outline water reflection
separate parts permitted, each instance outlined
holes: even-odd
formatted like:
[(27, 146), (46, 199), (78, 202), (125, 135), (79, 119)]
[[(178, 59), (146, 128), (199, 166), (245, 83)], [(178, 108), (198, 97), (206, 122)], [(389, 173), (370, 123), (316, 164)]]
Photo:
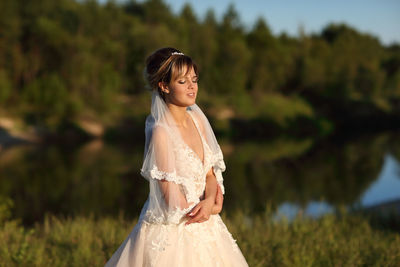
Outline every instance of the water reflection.
[(281, 217), (285, 217), (289, 219), (290, 220), (300, 213), (301, 213), (306, 216), (313, 217), (315, 218), (323, 214), (330, 213), (334, 212), (334, 208), (330, 205), (327, 203), (323, 201), (311, 201), (304, 207), (299, 206), (299, 205), (286, 202), (280, 205), (274, 215), (275, 219), (280, 219)]
[(377, 180), (371, 185), (369, 189), (364, 192), (360, 199), (361, 205), (365, 207), (376, 205), (393, 201), (400, 199), (400, 164), (398, 160), (392, 155), (388, 153), (385, 156), (385, 160), (380, 173)]
[[(385, 206), (392, 207), (392, 203), (400, 201), (400, 164), (392, 154), (388, 153), (384, 157), (384, 162), (380, 172), (377, 178), (360, 197), (358, 201), (349, 204), (349, 208), (359, 207), (363, 207), (367, 208), (380, 206), (382, 208)], [(335, 212), (335, 208), (325, 201), (309, 201), (305, 207), (297, 204), (287, 202), (280, 204), (274, 216), (277, 218), (284, 216), (289, 219), (294, 218), (297, 214), (301, 213), (307, 216), (314, 217), (318, 217), (323, 214)]]
[[(227, 162), (229, 167), (227, 179), (230, 181), (228, 191), (233, 196), (227, 201), (227, 205), (240, 206), (245, 209), (255, 212), (262, 211), (266, 203), (270, 203), (274, 210), (278, 209), (279, 205), (286, 202), (292, 203), (304, 208), (312, 201), (324, 201), (334, 206), (348, 204), (357, 201), (359, 197), (370, 185), (376, 179), (381, 167), (387, 139), (379, 136), (354, 140), (348, 143), (342, 143), (335, 141), (325, 142), (306, 147), (302, 142), (296, 144), (303, 149), (302, 153), (298, 153), (299, 149), (293, 149), (297, 154), (271, 159), (262, 155), (270, 150), (279, 148), (268, 143), (262, 144), (241, 144), (233, 153), (237, 156), (228, 157)], [(291, 143), (294, 148), (296, 143)], [(244, 200), (242, 195), (247, 196)]]
[[(227, 169), (224, 177), (227, 191), (224, 209), (228, 212), (238, 209), (244, 210), (251, 214), (264, 211), (267, 206), (278, 216), (282, 214), (290, 218), (299, 212), (312, 216), (317, 216), (326, 212), (331, 212), (338, 206), (359, 203), (366, 206), (391, 199), (400, 199), (400, 189), (399, 168), (400, 149), (399, 134), (392, 133), (359, 138), (346, 141), (335, 139), (318, 142), (311, 139), (295, 140), (288, 138), (281, 138), (262, 143), (249, 142), (232, 144), (222, 142), (221, 146), (225, 154)], [(14, 216), (20, 218), (28, 224), (42, 219), (46, 212), (64, 215), (85, 214), (117, 216), (121, 211), (129, 217), (134, 217), (138, 215), (148, 193), (148, 183), (139, 175), (143, 153), (143, 146), (141, 142), (124, 146), (106, 144), (99, 140), (78, 147), (64, 146), (18, 146), (10, 148), (0, 153), (0, 195), (12, 198), (15, 203)]]

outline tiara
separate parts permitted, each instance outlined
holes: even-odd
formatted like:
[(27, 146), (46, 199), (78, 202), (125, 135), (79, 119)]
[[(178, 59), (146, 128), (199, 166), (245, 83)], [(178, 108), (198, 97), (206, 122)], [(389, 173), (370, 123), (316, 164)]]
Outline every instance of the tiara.
[(185, 55), (183, 53), (179, 52), (173, 52), (172, 51), (171, 56), (174, 55)]

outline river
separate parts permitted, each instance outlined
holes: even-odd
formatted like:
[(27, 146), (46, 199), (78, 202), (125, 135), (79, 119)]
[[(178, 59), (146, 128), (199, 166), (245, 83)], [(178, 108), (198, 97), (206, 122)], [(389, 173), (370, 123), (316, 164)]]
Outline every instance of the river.
[[(332, 212), (341, 207), (372, 207), (400, 201), (400, 132), (387, 132), (360, 136), (334, 136), (320, 140), (312, 139), (298, 139), (284, 136), (260, 142), (246, 141), (234, 143), (228, 140), (220, 140), (227, 168), (224, 174), (226, 193), (224, 200), (224, 212), (228, 213), (238, 210), (251, 214), (263, 212), (268, 209), (278, 217), (285, 216), (290, 218), (299, 213), (315, 217)], [(63, 144), (51, 145), (37, 145), (21, 144), (8, 147), (0, 152), (0, 198), (10, 198), (14, 201), (13, 217), (21, 219), (27, 225), (43, 220), (45, 214), (53, 214), (65, 216), (76, 215), (90, 215), (95, 217), (124, 215), (130, 218), (137, 217), (148, 193), (147, 181), (140, 176), (140, 170), (143, 154), (143, 141), (127, 143), (121, 142), (107, 143), (99, 139), (80, 145)]]

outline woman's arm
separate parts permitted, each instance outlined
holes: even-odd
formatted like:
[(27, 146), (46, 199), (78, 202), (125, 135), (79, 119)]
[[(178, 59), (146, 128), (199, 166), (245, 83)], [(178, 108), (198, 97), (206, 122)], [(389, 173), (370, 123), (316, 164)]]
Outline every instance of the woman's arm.
[(220, 187), (220, 185), (218, 185), (217, 188), (217, 192), (216, 196), (215, 203), (212, 209), (212, 214), (218, 214), (222, 211), (223, 203), (223, 196), (222, 191)]
[[(173, 145), (168, 134), (166, 130), (163, 126), (159, 125), (154, 128), (152, 135), (153, 147), (149, 147), (151, 148), (154, 154), (154, 159), (157, 169), (163, 173), (174, 173), (175, 167), (175, 160), (173, 152)], [(164, 179), (160, 179), (158, 182), (159, 189), (161, 194), (162, 194), (166, 204), (168, 207), (173, 209), (178, 208), (183, 209), (189, 207), (191, 203), (188, 203), (186, 199), (185, 194), (183, 193), (179, 184), (169, 180)]]
[[(217, 181), (216, 182), (216, 177), (213, 171), (213, 168), (211, 168), (207, 175), (208, 178), (206, 183), (205, 198), (209, 197), (214, 196), (214, 205), (213, 205), (211, 214), (217, 214), (221, 212), (223, 203), (223, 196), (222, 191)], [(216, 188), (216, 193), (214, 194), (213, 195), (214, 187)]]
[(159, 180), (159, 185), (165, 201), (167, 205), (171, 207), (171, 206), (183, 209), (187, 208), (194, 202), (188, 203), (185, 196), (180, 189), (178, 184), (164, 180)]
[(205, 196), (203, 200), (198, 203), (188, 215), (188, 216), (193, 217), (187, 221), (186, 224), (197, 222), (203, 222), (208, 220), (211, 214), (216, 214), (220, 212), (222, 208), (222, 201), (223, 203), (222, 193), (216, 180), (216, 178), (212, 167), (206, 177), (206, 183)]
[(205, 195), (205, 199), (210, 199), (214, 204), (215, 200), (217, 191), (217, 186), (218, 184), (216, 180), (216, 177), (213, 171), (213, 167), (212, 169), (211, 167), (206, 176), (206, 182)]

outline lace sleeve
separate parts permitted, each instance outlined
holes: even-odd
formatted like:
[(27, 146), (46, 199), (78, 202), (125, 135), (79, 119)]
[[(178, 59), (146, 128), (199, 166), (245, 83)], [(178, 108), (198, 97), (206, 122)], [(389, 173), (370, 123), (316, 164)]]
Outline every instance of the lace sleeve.
[(220, 186), (222, 193), (225, 194), (225, 190), (224, 188), (222, 172), (224, 172), (226, 168), (223, 158), (222, 151), (218, 152), (220, 153), (215, 153), (213, 156), (213, 170), (217, 181)]
[(188, 203), (185, 192), (185, 179), (177, 175), (175, 163), (174, 144), (165, 128), (161, 125), (157, 125), (153, 129), (144, 162), (141, 171), (142, 176), (148, 180), (150, 188), (148, 213), (153, 221), (159, 222), (178, 223), (181, 218), (193, 207), (193, 203)]

